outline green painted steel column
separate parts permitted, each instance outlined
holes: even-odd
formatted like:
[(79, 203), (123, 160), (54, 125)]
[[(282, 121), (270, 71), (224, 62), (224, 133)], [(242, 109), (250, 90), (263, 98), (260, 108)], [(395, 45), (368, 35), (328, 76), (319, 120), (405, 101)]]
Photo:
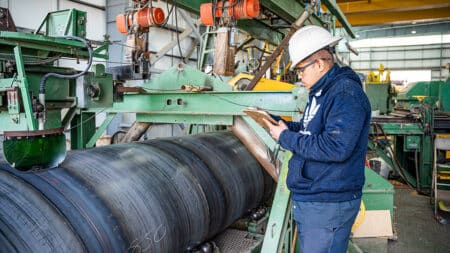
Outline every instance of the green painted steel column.
[(37, 123), (33, 115), (32, 104), (31, 99), (29, 95), (29, 89), (28, 80), (25, 72), (21, 49), (20, 45), (14, 46), (14, 52), (17, 70), (17, 81), (19, 84), (21, 95), (26, 116), (27, 125), (29, 130), (34, 131), (32, 130), (37, 130)]
[(336, 2), (337, 1), (323, 0), (322, 1), (322, 2), (328, 9), (339, 21), (344, 28), (351, 37), (354, 38), (356, 37), (352, 30), (353, 29), (351, 25), (346, 18), (344, 14), (340, 9)]
[(261, 253), (268, 253), (281, 252), (281, 248), (283, 247), (283, 242), (285, 238), (286, 228), (288, 222), (290, 209), (290, 192), (286, 185), (286, 181), (288, 170), (288, 162), (292, 155), (290, 151), (286, 151), (284, 155), (283, 164), (280, 172), (280, 176), (278, 182), (267, 226), (262, 248)]
[(419, 171), (420, 175), (419, 176), (419, 184), (418, 189), (423, 190), (431, 190), (432, 181), (433, 161), (433, 154), (434, 150), (432, 136), (430, 135), (423, 135), (422, 140), (422, 147)]
[(100, 127), (99, 127), (91, 138), (86, 145), (86, 148), (91, 148), (95, 145), (97, 140), (102, 134), (103, 133), (114, 118), (116, 114), (117, 113), (108, 113), (108, 114)]
[(87, 143), (91, 139), (95, 132), (95, 112), (81, 112), (80, 115), (75, 115), (71, 122), (71, 150), (85, 148)]

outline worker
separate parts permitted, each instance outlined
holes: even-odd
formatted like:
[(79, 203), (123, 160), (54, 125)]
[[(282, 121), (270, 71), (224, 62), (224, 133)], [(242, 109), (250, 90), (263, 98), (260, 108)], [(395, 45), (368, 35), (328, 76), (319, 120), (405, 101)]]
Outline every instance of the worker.
[(341, 38), (334, 37), (322, 27), (310, 25), (301, 28), (295, 32), (289, 42), (289, 52), (293, 69), (297, 70), (302, 83), (309, 90), (309, 99), (300, 122), (286, 122), (275, 116), (278, 125), (265, 121), (271, 135), (283, 148), (292, 152), (292, 157), (289, 162), (289, 169), (286, 183), (292, 194), (293, 207), (292, 212), (298, 228), (301, 252), (314, 253), (346, 253), (352, 226), (359, 210), (364, 182), (364, 170), (371, 113), (370, 105), (367, 97), (363, 91), (361, 81), (357, 74), (350, 67), (341, 67), (334, 63), (334, 47)]

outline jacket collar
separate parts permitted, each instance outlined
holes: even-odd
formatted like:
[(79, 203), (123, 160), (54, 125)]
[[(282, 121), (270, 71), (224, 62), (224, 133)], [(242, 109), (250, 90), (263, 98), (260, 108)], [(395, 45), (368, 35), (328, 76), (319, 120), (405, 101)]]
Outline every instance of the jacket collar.
[(333, 64), (335, 65), (323, 76), (311, 87), (310, 91), (310, 95), (313, 95), (317, 97), (322, 95), (323, 91), (326, 91), (329, 87), (331, 84), (331, 82), (330, 82), (338, 72), (339, 71), (339, 67), (337, 64)]

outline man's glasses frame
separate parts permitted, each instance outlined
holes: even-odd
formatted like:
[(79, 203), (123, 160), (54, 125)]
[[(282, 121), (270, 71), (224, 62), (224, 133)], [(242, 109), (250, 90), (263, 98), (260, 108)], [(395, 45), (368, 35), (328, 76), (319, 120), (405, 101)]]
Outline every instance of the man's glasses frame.
[(304, 66), (300, 67), (295, 67), (294, 69), (298, 74), (303, 73), (304, 70), (308, 67), (316, 63), (318, 59), (325, 60), (331, 60), (331, 58), (320, 58), (312, 60)]

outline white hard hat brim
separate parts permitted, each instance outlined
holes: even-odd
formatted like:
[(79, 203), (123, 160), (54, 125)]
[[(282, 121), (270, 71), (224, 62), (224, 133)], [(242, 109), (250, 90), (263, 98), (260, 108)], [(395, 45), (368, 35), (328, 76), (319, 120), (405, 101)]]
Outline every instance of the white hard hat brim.
[(296, 62), (292, 62), (290, 69), (291, 71), (295, 68), (297, 64), (306, 59), (315, 53), (319, 51), (328, 47), (333, 47), (337, 45), (338, 43), (342, 38), (340, 37), (335, 37), (333, 38), (322, 45), (317, 45), (317, 50), (314, 51), (310, 54), (302, 58), (297, 60)]

